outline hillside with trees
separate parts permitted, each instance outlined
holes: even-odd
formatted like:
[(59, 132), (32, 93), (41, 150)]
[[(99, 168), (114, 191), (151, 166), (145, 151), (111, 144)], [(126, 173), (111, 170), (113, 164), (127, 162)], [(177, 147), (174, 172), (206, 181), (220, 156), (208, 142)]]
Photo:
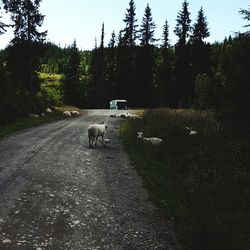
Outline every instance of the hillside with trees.
[[(136, 3), (130, 0), (123, 19), (124, 27), (118, 34), (112, 33), (109, 44), (104, 45), (105, 23), (100, 28), (100, 44), (96, 44), (92, 51), (80, 51), (77, 46), (77, 41), (72, 41), (72, 45), (62, 48), (45, 40), (47, 31), (40, 31), (45, 17), (39, 10), (41, 0), (37, 1), (30, 0), (26, 1), (4, 0), (3, 7), (10, 14), (15, 36), (6, 49), (0, 51), (0, 77), (1, 81), (0, 90), (0, 116), (1, 123), (7, 123), (34, 112), (41, 113), (46, 106), (58, 105), (58, 102), (49, 98), (44, 90), (44, 83), (39, 74), (43, 73), (60, 75), (60, 103), (73, 105), (83, 108), (108, 108), (109, 101), (115, 98), (127, 99), (130, 107), (135, 108), (154, 108), (158, 107), (207, 109), (215, 111), (227, 118), (231, 117), (236, 118), (245, 122), (250, 120), (249, 107), (250, 94), (249, 75), (250, 58), (249, 53), (250, 48), (249, 23), (249, 10), (243, 9), (239, 10), (239, 15), (246, 20), (246, 32), (226, 37), (224, 41), (211, 44), (206, 41), (210, 35), (208, 19), (202, 6), (197, 14), (196, 20), (191, 21), (188, 1), (184, 1), (180, 10), (177, 14), (175, 27), (169, 27), (167, 17), (165, 24), (162, 28), (162, 37), (156, 38), (154, 33), (157, 25), (154, 21), (153, 12), (148, 3), (141, 21), (136, 18)], [(171, 45), (169, 41), (169, 32), (170, 28), (174, 30), (177, 40), (176, 44)], [(0, 22), (0, 34), (4, 34), (8, 28), (7, 24)]]

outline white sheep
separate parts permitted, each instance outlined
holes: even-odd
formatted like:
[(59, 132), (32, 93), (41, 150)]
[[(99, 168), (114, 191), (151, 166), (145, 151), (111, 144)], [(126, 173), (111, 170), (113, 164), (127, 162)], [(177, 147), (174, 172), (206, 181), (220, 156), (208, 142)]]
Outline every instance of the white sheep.
[(71, 112), (69, 111), (64, 111), (63, 114), (64, 117), (71, 117)]
[(198, 132), (189, 128), (190, 127), (185, 127), (185, 129), (189, 131), (189, 135), (196, 135), (197, 133)]
[(89, 147), (93, 147), (94, 144), (96, 147), (98, 138), (100, 135), (102, 138), (102, 142), (105, 147), (104, 135), (106, 131), (107, 127), (108, 128), (107, 124), (103, 123), (101, 124), (93, 124), (88, 127), (88, 133), (89, 143)]
[[(129, 112), (125, 113), (122, 113), (115, 117), (125, 118), (127, 119), (132, 118), (132, 119), (143, 118), (138, 115), (129, 113)], [(112, 116), (114, 117), (116, 116)]]
[(32, 118), (38, 118), (40, 116), (37, 114), (31, 114), (33, 113), (29, 114), (29, 117)]
[(137, 139), (139, 139), (145, 142), (150, 143), (153, 145), (158, 145), (162, 143), (163, 141), (163, 139), (155, 137), (150, 137), (148, 138), (143, 136), (143, 132), (137, 132)]
[(70, 111), (72, 117), (78, 117), (80, 114), (78, 111)]
[(142, 119), (142, 117), (136, 114), (134, 114), (128, 113), (128, 117), (126, 118), (138, 119)]
[(51, 114), (54, 112), (49, 108), (46, 108), (46, 113)]

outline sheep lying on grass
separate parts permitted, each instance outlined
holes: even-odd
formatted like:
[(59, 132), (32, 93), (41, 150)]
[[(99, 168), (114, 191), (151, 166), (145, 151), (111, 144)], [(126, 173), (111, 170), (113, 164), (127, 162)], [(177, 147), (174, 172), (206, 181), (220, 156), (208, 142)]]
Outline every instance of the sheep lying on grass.
[(77, 117), (81, 114), (77, 111), (64, 111), (63, 114), (64, 117)]
[(187, 129), (189, 133), (189, 135), (196, 135), (197, 133), (197, 131), (195, 131), (189, 128), (190, 127), (185, 127), (186, 131)]
[(64, 117), (71, 117), (72, 116), (70, 111), (64, 111), (63, 114)]
[(88, 127), (88, 133), (89, 143), (89, 147), (93, 147), (94, 144), (96, 147), (97, 143), (98, 137), (102, 136), (102, 142), (105, 147), (104, 135), (106, 131), (107, 127), (108, 128), (107, 124), (103, 123), (101, 124), (93, 124)]
[(39, 118), (39, 115), (38, 114), (34, 114), (33, 113), (29, 114), (29, 117), (32, 118)]
[(138, 115), (134, 114), (133, 114), (126, 112), (128, 113), (123, 113), (116, 115), (117, 114), (110, 115), (110, 117), (119, 118), (123, 118), (127, 119), (132, 118), (132, 119), (136, 119), (140, 118), (138, 119), (143, 118)]
[(78, 111), (70, 111), (72, 117), (78, 117), (80, 114)]
[(148, 138), (143, 136), (143, 132), (137, 132), (137, 139), (139, 139), (147, 143), (151, 143), (153, 145), (158, 145), (162, 143), (163, 141), (163, 139), (155, 137), (150, 137)]
[(46, 113), (48, 114), (52, 114), (53, 112), (50, 108), (46, 108)]

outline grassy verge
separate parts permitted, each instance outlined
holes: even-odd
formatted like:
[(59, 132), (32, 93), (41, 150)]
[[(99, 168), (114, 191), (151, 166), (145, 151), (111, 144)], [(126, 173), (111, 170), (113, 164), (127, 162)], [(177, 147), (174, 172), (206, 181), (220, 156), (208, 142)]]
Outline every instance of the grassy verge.
[(0, 138), (1, 138), (14, 132), (20, 131), (20, 130), (33, 127), (38, 126), (42, 124), (58, 120), (63, 118), (63, 117), (62, 113), (65, 111), (71, 111), (75, 110), (80, 111), (78, 108), (71, 106), (63, 106), (59, 107), (55, 107), (55, 109), (54, 113), (49, 115), (43, 116), (41, 116), (37, 118), (24, 118), (20, 119), (15, 122), (8, 124), (4, 125), (0, 125)]
[[(173, 217), (176, 230), (188, 249), (197, 250), (222, 250), (250, 249), (250, 228), (249, 224), (250, 218), (250, 175), (249, 168), (250, 152), (250, 136), (232, 130), (226, 125), (221, 125), (219, 131), (217, 122), (212, 113), (187, 110), (175, 110), (164, 109), (146, 111), (143, 119), (125, 121), (122, 126), (121, 133), (125, 146), (139, 174), (143, 177), (144, 183), (151, 195), (151, 199), (166, 212), (167, 217)], [(142, 131), (146, 137), (158, 137), (163, 138), (164, 142), (161, 146), (154, 146), (146, 144), (136, 139), (136, 131)], [(185, 129), (185, 125), (199, 132), (194, 136), (190, 136)]]

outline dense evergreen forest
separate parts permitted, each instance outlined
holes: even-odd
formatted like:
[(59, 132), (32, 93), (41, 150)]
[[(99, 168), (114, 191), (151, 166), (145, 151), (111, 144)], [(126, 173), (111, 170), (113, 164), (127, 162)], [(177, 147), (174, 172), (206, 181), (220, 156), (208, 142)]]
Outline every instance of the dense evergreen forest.
[(105, 29), (104, 22), (100, 28), (100, 43), (96, 44), (92, 51), (79, 51), (76, 41), (72, 41), (72, 45), (63, 48), (46, 41), (47, 31), (41, 31), (44, 15), (39, 12), (39, 7), (41, 0), (3, 0), (2, 8), (10, 14), (12, 23), (6, 24), (0, 21), (0, 38), (10, 26), (14, 27), (14, 38), (6, 48), (0, 52), (0, 123), (8, 123), (32, 113), (41, 113), (48, 107), (66, 104), (77, 106), (81, 108), (108, 108), (110, 99), (127, 99), (130, 108), (154, 108), (159, 107), (209, 109), (239, 121), (250, 121), (250, 35), (248, 31), (250, 16), (250, 10), (243, 9), (239, 10), (239, 15), (246, 20), (246, 33), (236, 33), (223, 41), (212, 44), (208, 43), (206, 39), (210, 36), (209, 25), (203, 7), (198, 11), (196, 20), (191, 21), (188, 1), (184, 0), (176, 19), (176, 27), (171, 27), (178, 39), (175, 45), (171, 45), (169, 39), (169, 27), (167, 18), (162, 31), (162, 37), (156, 38), (154, 33), (156, 26), (151, 8), (147, 4), (141, 24), (136, 18), (136, 5), (133, 0), (129, 1), (128, 7), (125, 11), (124, 28), (118, 34), (112, 33), (109, 44), (104, 44)]

